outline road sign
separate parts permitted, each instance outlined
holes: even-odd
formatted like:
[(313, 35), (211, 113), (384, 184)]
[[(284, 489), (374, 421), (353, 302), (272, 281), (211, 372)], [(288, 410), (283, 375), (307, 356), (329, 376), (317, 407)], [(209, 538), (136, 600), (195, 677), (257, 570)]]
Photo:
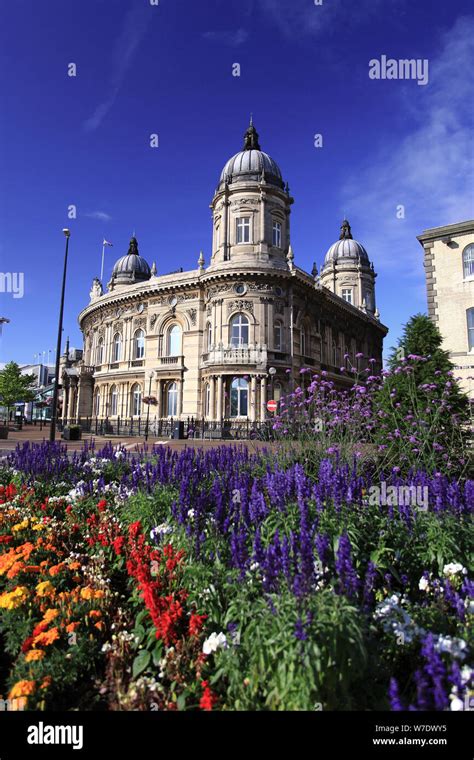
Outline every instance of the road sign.
[(267, 403), (267, 410), (270, 412), (276, 412), (277, 408), (277, 402), (274, 400), (269, 400)]

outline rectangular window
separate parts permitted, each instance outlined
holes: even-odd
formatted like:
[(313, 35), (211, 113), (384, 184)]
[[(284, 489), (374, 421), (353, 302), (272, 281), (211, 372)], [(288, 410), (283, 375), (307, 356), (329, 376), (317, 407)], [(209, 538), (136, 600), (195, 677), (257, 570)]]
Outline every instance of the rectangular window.
[(237, 233), (236, 237), (237, 241), (237, 244), (248, 243), (250, 242), (250, 217), (239, 217), (236, 221), (237, 229)]
[(282, 349), (282, 327), (281, 323), (276, 323), (274, 327), (274, 350), (277, 351), (281, 351)]
[(347, 302), (351, 304), (353, 304), (353, 292), (351, 288), (343, 288), (341, 292), (342, 298)]
[(272, 239), (272, 244), (277, 247), (281, 248), (281, 237), (282, 227), (281, 223), (277, 222), (273, 222)]
[(469, 351), (474, 350), (474, 308), (467, 309), (467, 321), (468, 337), (468, 341)]

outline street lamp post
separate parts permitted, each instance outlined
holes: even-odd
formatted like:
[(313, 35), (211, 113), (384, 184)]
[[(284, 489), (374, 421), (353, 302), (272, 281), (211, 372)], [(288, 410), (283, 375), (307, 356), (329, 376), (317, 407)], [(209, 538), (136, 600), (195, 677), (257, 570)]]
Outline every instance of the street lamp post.
[(274, 377), (277, 371), (275, 367), (270, 367), (268, 371), (269, 371), (270, 377), (271, 378), (270, 391), (271, 398), (273, 401), (274, 387)]
[(64, 261), (62, 285), (60, 306), (56, 354), (55, 374), (55, 378), (52, 405), (52, 415), (50, 429), (50, 441), (54, 441), (56, 433), (57, 411), (59, 384), (59, 377), (61, 344), (62, 336), (63, 323), (64, 301), (67, 269), (68, 251), (70, 233), (69, 229), (64, 228), (62, 233), (66, 236), (66, 241)]
[(149, 427), (150, 404), (151, 394), (151, 389), (152, 381), (155, 375), (154, 371), (152, 369), (148, 374), (149, 382), (148, 395), (147, 414), (146, 418), (145, 435), (145, 441), (148, 441)]

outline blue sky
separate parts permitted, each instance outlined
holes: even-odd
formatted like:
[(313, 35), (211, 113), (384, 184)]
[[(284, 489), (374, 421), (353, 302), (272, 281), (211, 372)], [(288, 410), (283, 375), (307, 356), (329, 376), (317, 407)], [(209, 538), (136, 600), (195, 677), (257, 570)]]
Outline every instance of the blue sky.
[[(16, 0), (3, 6), (0, 19), (0, 109), (0, 272), (24, 272), (25, 292), (21, 300), (0, 292), (1, 314), (12, 320), (4, 329), (0, 360), (32, 361), (35, 354), (55, 347), (64, 241), (61, 231), (65, 225), (72, 229), (64, 330), (73, 345), (82, 346), (76, 315), (88, 303), (91, 281), (99, 272), (103, 235), (115, 245), (106, 251), (106, 273), (127, 249), (130, 236), (135, 230), (141, 254), (162, 273), (178, 268), (194, 268), (201, 248), (209, 261), (211, 237), (210, 203), (223, 163), (239, 149), (252, 111), (262, 147), (278, 162), (295, 198), (292, 214), (292, 241), (296, 264), (310, 270), (314, 259), (319, 267), (329, 246), (337, 239), (343, 212), (350, 219), (354, 236), (365, 245), (377, 271), (377, 298), (382, 320), (391, 328), (384, 347), (387, 353), (409, 316), (426, 308), (422, 250), (415, 236), (424, 229), (473, 217), (473, 178), (472, 132), (474, 19), (468, 0), (325, 0), (317, 7), (312, 0), (162, 0), (155, 7), (147, 0)], [(429, 82), (424, 87), (411, 80), (371, 80), (368, 75), (370, 59), (383, 56), (429, 60)], [(159, 134), (159, 149), (150, 148), (149, 134)], [(323, 148), (314, 148), (314, 134), (323, 134)], [(232, 77), (232, 64), (240, 63), (241, 77)], [(77, 219), (68, 219), (68, 206), (76, 205)], [(68, 77), (69, 63), (77, 64), (77, 76)], [(405, 219), (397, 218), (397, 206), (405, 206)]]

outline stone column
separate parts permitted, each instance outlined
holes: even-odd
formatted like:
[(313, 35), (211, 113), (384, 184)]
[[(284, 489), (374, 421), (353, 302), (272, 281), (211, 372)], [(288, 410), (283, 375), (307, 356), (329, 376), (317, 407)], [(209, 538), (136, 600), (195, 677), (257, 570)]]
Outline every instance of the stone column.
[(260, 419), (263, 421), (266, 419), (266, 412), (267, 394), (266, 377), (262, 377), (260, 381), (261, 403)]
[[(63, 402), (62, 409), (62, 422), (65, 423), (67, 419), (68, 412), (69, 394), (69, 387), (65, 385), (66, 381), (63, 377), (62, 398)], [(44, 409), (40, 409), (41, 416), (43, 416)]]
[(74, 411), (75, 387), (72, 380), (70, 382), (68, 397), (67, 402), (67, 419), (71, 420), (75, 417)]
[(250, 393), (250, 421), (255, 423), (256, 419), (256, 414), (257, 392), (257, 377), (254, 375), (251, 376)]
[(177, 384), (177, 417), (179, 420), (181, 415), (182, 399), (182, 385), (183, 381), (178, 379)]
[(210, 375), (209, 379), (210, 389), (208, 417), (211, 420), (215, 419), (215, 377)]
[(218, 375), (217, 380), (217, 402), (216, 419), (220, 421), (223, 416), (222, 410), (223, 402), (223, 379), (222, 375)]
[(162, 415), (162, 380), (158, 378), (157, 383), (157, 404), (156, 408), (157, 418), (160, 419)]

